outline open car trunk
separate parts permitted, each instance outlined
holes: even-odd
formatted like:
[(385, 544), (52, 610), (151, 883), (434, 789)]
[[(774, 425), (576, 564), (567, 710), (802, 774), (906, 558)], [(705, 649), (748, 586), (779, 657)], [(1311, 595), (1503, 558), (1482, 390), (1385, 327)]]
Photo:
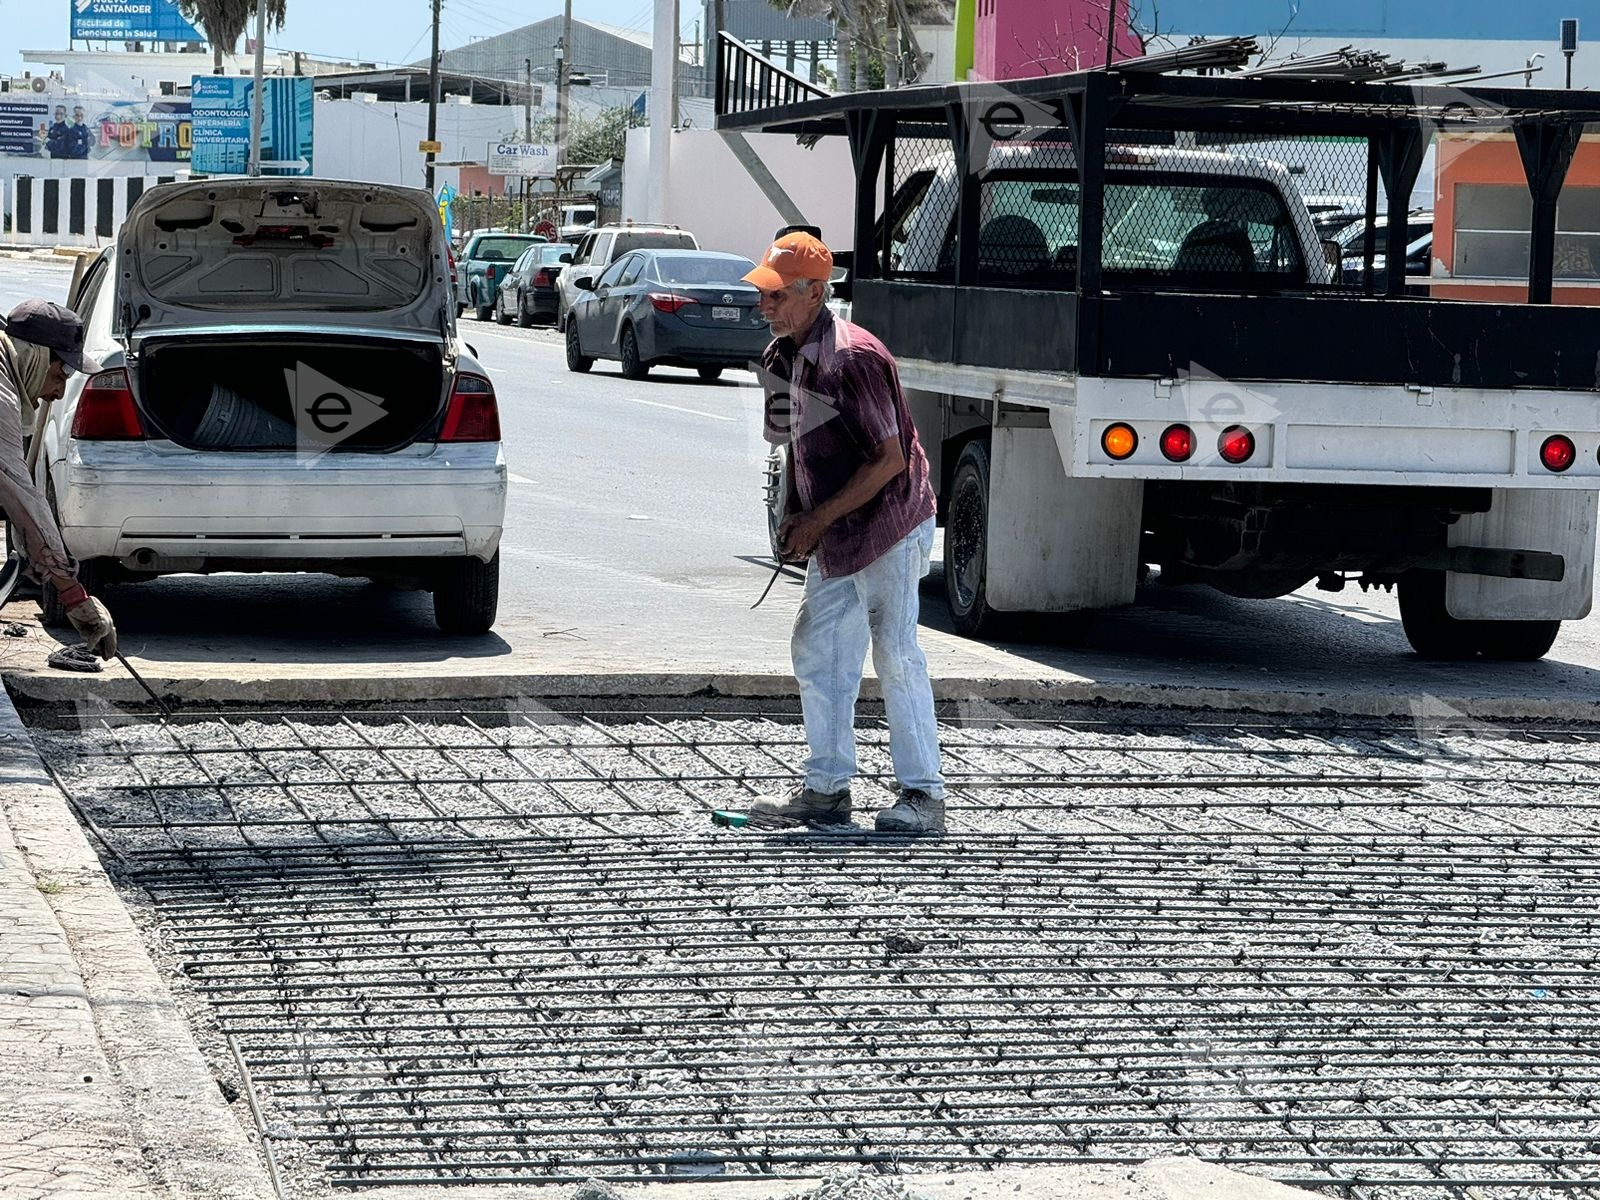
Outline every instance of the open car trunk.
[(453, 312), (446, 243), (434, 200), (422, 189), (310, 179), (253, 178), (193, 181), (149, 189), (131, 209), (120, 235), (116, 331), (134, 343), (180, 328), (214, 325), (281, 327), (310, 321), (322, 328), (392, 331), (448, 337)]
[(190, 449), (246, 451), (377, 452), (397, 450), (438, 431), (446, 395), (442, 346), (431, 342), (352, 338), (285, 337), (190, 338), (180, 342), (147, 342), (140, 356), (135, 398), (152, 430)]

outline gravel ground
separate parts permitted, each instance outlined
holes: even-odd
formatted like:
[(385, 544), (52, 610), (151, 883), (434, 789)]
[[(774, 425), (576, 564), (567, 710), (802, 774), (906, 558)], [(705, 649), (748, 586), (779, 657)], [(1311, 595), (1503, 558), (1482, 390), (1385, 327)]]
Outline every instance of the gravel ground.
[[(296, 1196), (344, 1184), (813, 1175), (856, 1165), (883, 1172), (1038, 1163), (1120, 1163), (1182, 1153), (1361, 1200), (1521, 1199), (1600, 1189), (1600, 1041), (1596, 1040), (1597, 728), (1495, 728), (1434, 713), (1402, 726), (1110, 709), (956, 708), (942, 731), (951, 795), (948, 836), (915, 841), (848, 830), (773, 835), (711, 828), (707, 815), (793, 783), (804, 745), (791, 713), (722, 704), (700, 711), (650, 704), (588, 713), (557, 704), (484, 711), (187, 714), (171, 725), (92, 708), (33, 714), (36, 741), (91, 825), (225, 1083), (260, 1097), (267, 1144)], [(864, 717), (857, 820), (888, 799), (889, 760), (882, 721)]]

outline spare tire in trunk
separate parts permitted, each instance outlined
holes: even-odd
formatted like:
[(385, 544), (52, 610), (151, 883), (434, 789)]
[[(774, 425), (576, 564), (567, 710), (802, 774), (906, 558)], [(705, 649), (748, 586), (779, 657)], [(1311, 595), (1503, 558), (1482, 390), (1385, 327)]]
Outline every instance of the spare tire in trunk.
[(315, 448), (320, 452), (380, 452), (400, 449), (436, 431), (446, 397), (442, 345), (343, 337), (336, 339), (202, 338), (180, 343), (147, 343), (141, 352), (136, 398), (153, 431), (189, 449), (259, 451)]

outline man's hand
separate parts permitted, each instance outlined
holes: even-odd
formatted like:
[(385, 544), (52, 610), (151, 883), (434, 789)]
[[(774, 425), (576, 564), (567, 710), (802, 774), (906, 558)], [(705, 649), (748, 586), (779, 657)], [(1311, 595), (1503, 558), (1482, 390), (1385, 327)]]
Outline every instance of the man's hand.
[(104, 660), (109, 660), (117, 654), (117, 634), (109, 612), (101, 602), (91, 596), (66, 610), (66, 615), (73, 626), (83, 638), (90, 651), (97, 654)]
[(779, 525), (779, 541), (784, 561), (798, 561), (809, 557), (815, 550), (830, 523), (813, 512), (807, 512), (788, 517)]

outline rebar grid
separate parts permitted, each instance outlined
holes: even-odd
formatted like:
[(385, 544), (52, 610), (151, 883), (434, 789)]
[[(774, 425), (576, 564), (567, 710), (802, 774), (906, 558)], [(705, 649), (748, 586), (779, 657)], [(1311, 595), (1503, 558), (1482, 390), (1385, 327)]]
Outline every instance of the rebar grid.
[[(1183, 1153), (1363, 1200), (1428, 1196), (1516, 1198), (1600, 1191), (1600, 939), (1597, 934), (1600, 732), (1189, 720), (1149, 712), (1108, 720), (1018, 720), (986, 709), (941, 730), (951, 788), (948, 836), (920, 841), (850, 832), (769, 835), (710, 830), (706, 814), (792, 782), (805, 745), (793, 718), (764, 714), (601, 714), (544, 710), (407, 714), (228, 714), (155, 725), (103, 715), (35, 736), (82, 818), (158, 911), (167, 942), (261, 1093), (261, 1107), (342, 1186), (755, 1174), (787, 1176), (862, 1162), (886, 1170), (1030, 1163), (1119, 1163)], [(890, 767), (882, 722), (863, 724), (858, 809), (869, 810)]]

